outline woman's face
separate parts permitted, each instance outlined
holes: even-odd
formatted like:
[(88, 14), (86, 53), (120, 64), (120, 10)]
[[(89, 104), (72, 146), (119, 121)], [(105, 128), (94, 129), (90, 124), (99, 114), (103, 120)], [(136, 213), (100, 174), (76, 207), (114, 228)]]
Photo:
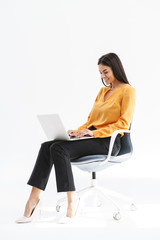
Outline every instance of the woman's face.
[(116, 79), (114, 75), (111, 67), (101, 64), (97, 65), (99, 66), (99, 71), (101, 75), (101, 77), (107, 85), (108, 85), (114, 82)]

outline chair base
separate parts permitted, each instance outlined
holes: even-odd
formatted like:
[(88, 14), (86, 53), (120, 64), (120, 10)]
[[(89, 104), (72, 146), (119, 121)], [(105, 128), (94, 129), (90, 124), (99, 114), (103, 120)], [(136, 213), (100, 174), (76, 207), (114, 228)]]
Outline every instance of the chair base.
[[(90, 186), (79, 191), (77, 191), (77, 193), (83, 202), (84, 203), (85, 203), (85, 199), (90, 198), (89, 205), (91, 206), (100, 207), (104, 205), (107, 199), (108, 200), (113, 204), (113, 205), (116, 209), (116, 210), (113, 215), (113, 217), (115, 220), (119, 220), (121, 219), (120, 208), (117, 202), (114, 198), (120, 199), (125, 201), (129, 203), (129, 208), (131, 211), (135, 211), (137, 209), (132, 199), (126, 196), (116, 192), (108, 190), (99, 186), (97, 186), (97, 181), (96, 179), (92, 179), (91, 181), (91, 185)], [(67, 199), (66, 197), (57, 201), (57, 204), (56, 209), (58, 213), (63, 203), (67, 201)]]

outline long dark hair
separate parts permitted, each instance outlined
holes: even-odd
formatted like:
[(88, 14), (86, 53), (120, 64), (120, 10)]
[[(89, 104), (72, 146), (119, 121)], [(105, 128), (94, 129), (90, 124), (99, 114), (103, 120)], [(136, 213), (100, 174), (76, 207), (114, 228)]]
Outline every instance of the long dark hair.
[[(98, 61), (98, 65), (100, 64), (111, 67), (114, 75), (117, 80), (121, 82), (129, 84), (129, 82), (126, 76), (123, 66), (119, 57), (114, 53), (110, 53), (106, 54), (100, 57)], [(102, 79), (102, 83), (106, 86), (102, 78), (100, 79)]]

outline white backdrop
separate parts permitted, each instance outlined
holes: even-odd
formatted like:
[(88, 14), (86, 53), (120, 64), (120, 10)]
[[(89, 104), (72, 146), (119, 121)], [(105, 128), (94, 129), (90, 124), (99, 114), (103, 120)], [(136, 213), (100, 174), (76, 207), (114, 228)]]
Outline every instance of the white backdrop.
[(22, 178), (27, 181), (38, 153), (41, 142), (47, 140), (36, 117), (39, 113), (60, 113), (66, 129), (75, 129), (86, 121), (96, 96), (102, 86), (97, 64), (98, 58), (102, 55), (114, 51), (121, 59), (128, 78), (132, 86), (136, 88), (137, 94), (137, 102), (132, 129), (132, 139), (134, 147), (134, 154), (131, 163), (124, 163), (121, 171), (117, 168), (112, 169), (107, 173), (141, 177), (159, 177), (159, 123), (160, 119), (159, 110), (159, 73), (160, 35), (158, 35), (160, 18), (159, 13), (158, 0), (115, 0), (109, 1), (103, 0), (0, 0), (0, 74), (1, 88), (0, 99), (1, 119), (0, 130), (1, 140), (0, 144), (1, 172), (0, 178)]

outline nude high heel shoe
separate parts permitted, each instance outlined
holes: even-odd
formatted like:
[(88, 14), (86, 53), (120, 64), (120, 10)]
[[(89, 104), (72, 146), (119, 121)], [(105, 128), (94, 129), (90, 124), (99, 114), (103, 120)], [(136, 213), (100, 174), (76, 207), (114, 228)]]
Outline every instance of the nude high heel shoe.
[(70, 217), (66, 216), (61, 218), (58, 222), (58, 224), (69, 224), (75, 222), (76, 218), (82, 207), (81, 205), (80, 196), (78, 200), (79, 201), (77, 205), (76, 211), (75, 212), (75, 216), (74, 217)]
[(32, 221), (35, 217), (37, 212), (39, 212), (39, 216), (41, 217), (41, 211), (42, 203), (40, 199), (39, 200), (36, 206), (32, 211), (30, 217), (27, 217), (23, 216), (15, 220), (16, 223), (28, 223)]

